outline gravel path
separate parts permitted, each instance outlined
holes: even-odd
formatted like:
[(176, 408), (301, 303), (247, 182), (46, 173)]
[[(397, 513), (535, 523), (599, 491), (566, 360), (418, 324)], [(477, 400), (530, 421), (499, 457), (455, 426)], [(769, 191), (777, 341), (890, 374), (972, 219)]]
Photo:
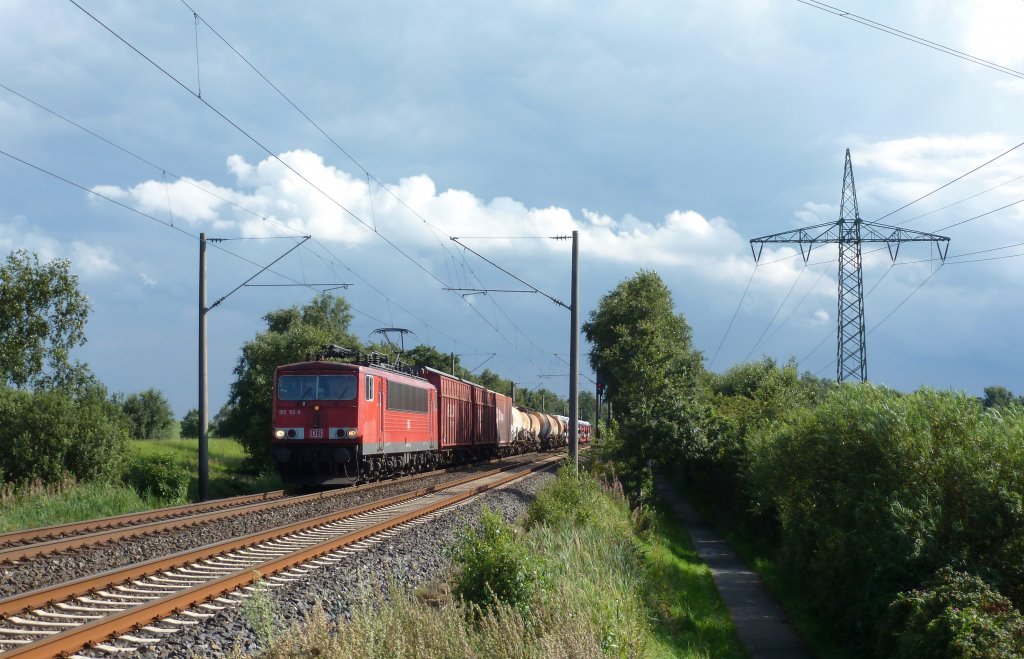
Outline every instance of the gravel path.
[[(555, 476), (550, 472), (542, 472), (477, 497), (449, 512), (438, 516), (426, 523), (405, 529), (390, 539), (371, 546), (353, 556), (350, 564), (316, 570), (300, 582), (269, 591), (275, 613), (274, 630), (284, 630), (296, 621), (303, 621), (316, 604), (320, 603), (329, 619), (336, 619), (348, 612), (361, 593), (376, 585), (386, 592), (390, 581), (411, 588), (446, 575), (449, 564), (446, 551), (457, 540), (459, 531), (469, 523), (476, 524), (483, 506), (489, 507), (511, 522), (522, 515), (538, 489)], [(257, 636), (239, 606), (228, 608), (205, 623), (176, 633), (154, 648), (148, 648), (134, 656), (153, 657), (223, 657), (236, 646), (248, 654), (260, 651)], [(91, 650), (89, 656), (106, 657), (120, 656)]]

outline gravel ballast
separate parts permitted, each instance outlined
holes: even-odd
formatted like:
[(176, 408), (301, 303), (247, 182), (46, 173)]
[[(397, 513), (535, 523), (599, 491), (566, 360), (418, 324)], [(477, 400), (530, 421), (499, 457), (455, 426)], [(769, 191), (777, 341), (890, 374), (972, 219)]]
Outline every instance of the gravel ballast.
[[(482, 508), (486, 506), (511, 522), (523, 515), (539, 489), (555, 475), (548, 471), (533, 475), (477, 497), (422, 524), (407, 527), (394, 536), (352, 555), (351, 562), (316, 570), (300, 581), (268, 591), (274, 613), (273, 629), (281, 633), (297, 621), (304, 621), (319, 602), (329, 619), (337, 619), (345, 615), (368, 589), (380, 588), (385, 594), (391, 582), (408, 589), (446, 576), (449, 566), (449, 550), (457, 540), (460, 531), (468, 524), (477, 525)], [(145, 648), (136, 656), (153, 657), (190, 657), (225, 656), (235, 647), (248, 654), (260, 651), (260, 642), (240, 605), (226, 609), (204, 623), (175, 633), (156, 646)], [(93, 650), (87, 654), (98, 657), (119, 656)]]
[[(476, 472), (496, 468), (499, 463), (490, 463), (428, 476), (417, 480), (388, 482), (375, 489), (348, 492), (341, 496), (332, 497), (258, 513), (251, 513), (238, 518), (223, 519), (173, 531), (120, 540), (108, 544), (65, 551), (61, 553), (13, 562), (0, 563), (0, 599), (39, 588), (72, 580), (124, 566), (293, 523), (403, 493), (459, 479)], [(506, 460), (503, 464), (511, 464), (513, 460)]]

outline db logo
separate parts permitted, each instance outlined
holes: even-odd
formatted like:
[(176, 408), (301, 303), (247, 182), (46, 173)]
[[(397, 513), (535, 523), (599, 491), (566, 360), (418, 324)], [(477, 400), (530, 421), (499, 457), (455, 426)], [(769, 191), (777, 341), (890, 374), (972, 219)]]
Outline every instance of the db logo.
[(315, 428), (310, 430), (310, 438), (323, 438), (323, 429)]

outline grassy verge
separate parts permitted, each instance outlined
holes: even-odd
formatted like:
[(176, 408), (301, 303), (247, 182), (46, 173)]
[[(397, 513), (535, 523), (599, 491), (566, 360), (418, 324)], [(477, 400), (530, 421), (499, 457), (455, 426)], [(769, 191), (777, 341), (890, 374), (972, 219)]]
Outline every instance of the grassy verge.
[(8, 493), (0, 497), (0, 533), (135, 512), (152, 508), (155, 502), (143, 500), (132, 488), (125, 485), (100, 482), (80, 484), (70, 482), (60, 486)]
[[(245, 453), (243, 447), (232, 438), (210, 438), (208, 442), (209, 456), (209, 490), (210, 498), (221, 498), (263, 491), (282, 489), (283, 485), (277, 477), (272, 475), (254, 476), (245, 473)], [(135, 440), (129, 444), (133, 455), (143, 456), (159, 454), (168, 454), (191, 474), (188, 490), (190, 500), (195, 500), (198, 492), (198, 439), (166, 439), (164, 440)]]
[(318, 606), (306, 624), (278, 634), (264, 656), (275, 659), (317, 656), (354, 656), (398, 659), (410, 657), (745, 657), (726, 609), (717, 596), (707, 568), (699, 562), (682, 529), (633, 512), (617, 488), (603, 486), (589, 476), (577, 477), (564, 470), (554, 482), (540, 491), (523, 526), (510, 527), (494, 515), (485, 513), (480, 531), (466, 531), (452, 554), (454, 569), (447, 583), (415, 594), (395, 587), (388, 596), (368, 592), (348, 620), (328, 621)]
[(651, 535), (645, 545), (646, 560), (650, 568), (649, 588), (644, 596), (648, 606), (656, 616), (651, 656), (735, 658), (748, 656), (739, 641), (728, 611), (717, 591), (709, 568), (698, 556), (689, 536), (667, 506), (658, 503), (657, 508), (659, 532)]
[[(70, 481), (59, 486), (15, 491), (0, 491), (0, 532), (4, 532), (111, 516), (183, 503), (178, 500), (164, 500), (154, 497), (141, 497), (129, 486), (118, 481), (82, 483)], [(243, 473), (244, 451), (234, 439), (216, 438), (209, 441), (210, 497), (219, 498), (282, 488), (277, 476), (252, 476)], [(198, 489), (198, 446), (196, 440), (180, 439), (176, 440), (136, 440), (129, 444), (129, 458), (163, 454), (168, 455), (189, 473), (189, 500), (195, 500)]]

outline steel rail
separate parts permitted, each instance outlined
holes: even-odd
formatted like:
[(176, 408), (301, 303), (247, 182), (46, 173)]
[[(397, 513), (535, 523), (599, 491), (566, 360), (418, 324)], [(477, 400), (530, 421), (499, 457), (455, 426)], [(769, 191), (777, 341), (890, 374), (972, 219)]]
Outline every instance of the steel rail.
[[(4, 536), (0, 536), (0, 563), (29, 559), (57, 552), (134, 537), (178, 529), (227, 518), (301, 504), (308, 502), (343, 496), (353, 492), (370, 490), (403, 482), (412, 482), (437, 474), (437, 470), (400, 479), (374, 482), (347, 488), (296, 496), (283, 496), (283, 491), (270, 492), (265, 495), (282, 494), (271, 499), (262, 494), (250, 495), (235, 499), (245, 499), (236, 505), (190, 515), (184, 509), (201, 509), (202, 503), (158, 510), (152, 521), (144, 521), (146, 513), (136, 513), (107, 519), (111, 520), (134, 517), (143, 522), (130, 525), (123, 524), (36, 542), (3, 547)], [(92, 520), (64, 526), (71, 527), (102, 522), (107, 520)], [(161, 511), (182, 511), (186, 514), (160, 515)], [(54, 526), (36, 529), (37, 533), (48, 529), (59, 530), (63, 526)]]
[[(142, 625), (150, 624), (184, 609), (251, 584), (262, 576), (271, 576), (389, 529), (455, 504), (482, 493), (557, 464), (560, 458), (549, 458), (532, 465), (517, 465), (472, 476), (456, 482), (432, 487), (391, 498), (390, 503), (378, 502), (359, 507), (371, 509), (403, 501), (489, 477), (508, 470), (517, 470), (492, 482), (477, 486), (442, 500), (342, 536), (321, 542), (284, 557), (269, 560), (263, 563), (154, 600), (7, 651), (3, 656), (29, 658), (52, 657), (77, 651), (86, 646), (103, 641), (111, 636), (125, 633)], [(306, 527), (319, 526), (340, 515), (336, 513), (305, 523)]]
[(518, 465), (510, 465), (453, 481), (435, 485), (306, 520), (215, 543), (111, 570), (98, 574), (0, 599), (0, 616), (12, 616), (52, 602), (67, 599), (125, 581), (172, 569), (234, 550), (243, 548), (279, 537), (405, 501), (409, 499), (454, 487), (513, 468)]
[(135, 524), (141, 521), (154, 521), (160, 519), (186, 516), (198, 512), (233, 506), (241, 506), (252, 502), (276, 499), (285, 496), (285, 490), (279, 490), (268, 492), (220, 499), (194, 504), (188, 504), (103, 518), (97, 518), (63, 524), (19, 530), (0, 534), (0, 547), (11, 545), (39, 542), (70, 535), (103, 530)]

